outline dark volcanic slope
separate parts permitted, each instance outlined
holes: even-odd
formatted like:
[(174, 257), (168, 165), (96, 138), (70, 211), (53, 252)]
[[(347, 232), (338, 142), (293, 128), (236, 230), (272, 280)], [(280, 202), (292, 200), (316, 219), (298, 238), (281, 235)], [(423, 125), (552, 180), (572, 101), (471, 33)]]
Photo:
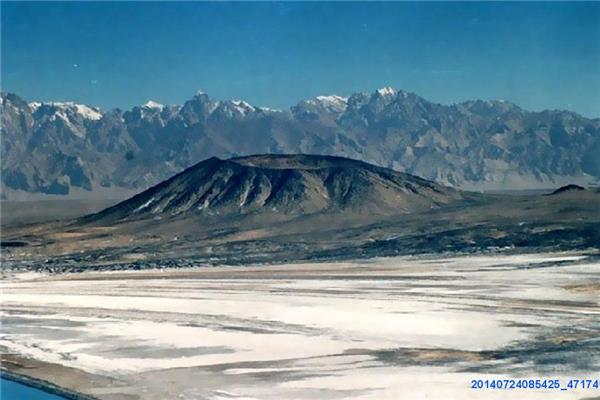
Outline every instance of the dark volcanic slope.
[(569, 184), (569, 185), (564, 186), (557, 189), (552, 192), (551, 195), (555, 195), (567, 192), (577, 191), (581, 191), (585, 190), (585, 188), (581, 186), (573, 184)]
[(403, 213), (433, 208), (443, 204), (462, 199), (464, 195), (460, 192), (411, 175), (349, 159), (329, 156), (299, 155), (260, 155), (223, 160), (214, 157), (201, 162), (163, 182), (125, 201), (94, 215), (86, 217), (85, 221), (112, 221), (148, 218), (164, 218), (182, 215), (197, 215), (220, 216), (263, 213), (294, 214), (305, 214), (340, 211), (365, 214)]

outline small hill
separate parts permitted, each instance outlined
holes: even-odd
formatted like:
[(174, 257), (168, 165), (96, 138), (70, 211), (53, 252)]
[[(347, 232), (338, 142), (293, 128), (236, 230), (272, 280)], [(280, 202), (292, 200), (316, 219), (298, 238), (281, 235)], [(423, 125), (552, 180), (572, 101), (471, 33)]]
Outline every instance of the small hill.
[(121, 203), (85, 218), (84, 221), (115, 221), (152, 218), (166, 218), (189, 215), (226, 216), (230, 215), (271, 213), (296, 215), (322, 213), (398, 214), (434, 208), (464, 198), (462, 192), (407, 174), (346, 158), (314, 155), (257, 155), (224, 160), (213, 157), (199, 163), (161, 183)]
[(551, 193), (551, 195), (555, 195), (567, 192), (582, 191), (587, 190), (583, 187), (575, 184), (568, 184), (570, 185), (563, 186), (555, 190)]

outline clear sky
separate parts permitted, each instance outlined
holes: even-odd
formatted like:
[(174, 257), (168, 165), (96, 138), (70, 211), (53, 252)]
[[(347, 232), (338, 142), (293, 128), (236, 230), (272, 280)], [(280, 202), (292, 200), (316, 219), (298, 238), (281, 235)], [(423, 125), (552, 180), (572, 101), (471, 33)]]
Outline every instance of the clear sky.
[(121, 2), (15, 3), (2, 1), (2, 89), (16, 93), (29, 100), (69, 100), (102, 106), (127, 108), (151, 99), (165, 103), (182, 103), (200, 89), (217, 99), (244, 99), (261, 106), (286, 107), (304, 98), (333, 93), (346, 95), (356, 91), (370, 91), (387, 85), (414, 92), (436, 102), (449, 103), (476, 98), (510, 100), (528, 109), (560, 108), (574, 110), (587, 116), (600, 117), (600, 3), (275, 3)]

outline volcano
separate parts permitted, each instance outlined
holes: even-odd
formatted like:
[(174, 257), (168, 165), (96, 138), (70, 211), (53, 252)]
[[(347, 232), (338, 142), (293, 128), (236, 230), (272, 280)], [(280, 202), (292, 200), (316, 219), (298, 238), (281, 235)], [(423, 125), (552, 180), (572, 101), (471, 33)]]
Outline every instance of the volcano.
[(90, 216), (86, 220), (116, 221), (151, 218), (167, 218), (195, 215), (224, 216), (269, 213), (292, 215), (323, 213), (400, 214), (434, 208), (465, 198), (464, 193), (412, 175), (346, 158), (315, 155), (274, 155), (270, 154), (233, 158), (225, 160), (213, 157), (203, 161), (121, 203)]

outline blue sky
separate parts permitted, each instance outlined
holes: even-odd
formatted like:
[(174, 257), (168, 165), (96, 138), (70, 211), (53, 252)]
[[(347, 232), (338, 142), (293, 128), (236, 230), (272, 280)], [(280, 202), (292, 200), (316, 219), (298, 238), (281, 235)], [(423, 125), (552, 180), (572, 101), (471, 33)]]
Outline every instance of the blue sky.
[(200, 88), (215, 98), (244, 99), (261, 106), (286, 107), (304, 98), (333, 93), (346, 95), (356, 91), (370, 91), (387, 85), (414, 92), (434, 101), (448, 103), (477, 98), (510, 100), (528, 109), (560, 108), (573, 110), (588, 116), (600, 117), (600, 3), (290, 3), (215, 3), (113, 2), (25, 3), (2, 2), (2, 89), (16, 93), (29, 100), (69, 100), (102, 106), (127, 108), (151, 99), (165, 103), (182, 103)]

